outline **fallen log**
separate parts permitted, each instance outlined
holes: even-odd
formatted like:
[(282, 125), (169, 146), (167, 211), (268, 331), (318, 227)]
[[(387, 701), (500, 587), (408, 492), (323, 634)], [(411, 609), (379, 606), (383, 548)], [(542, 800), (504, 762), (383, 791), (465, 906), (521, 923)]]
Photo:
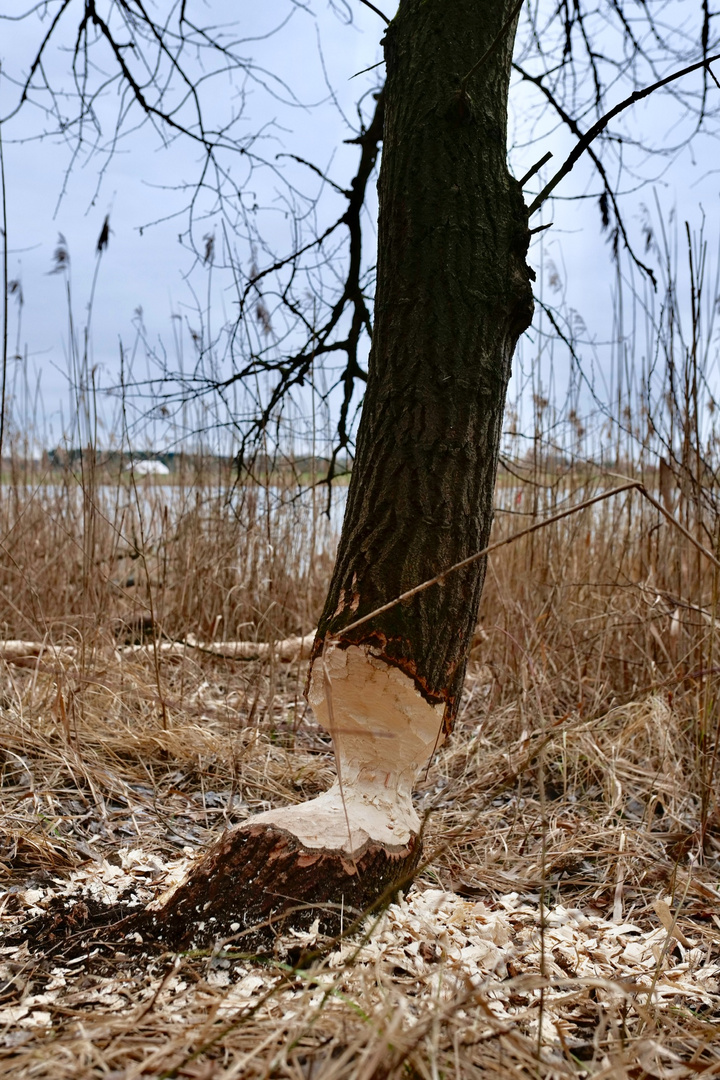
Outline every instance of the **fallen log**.
[[(272, 658), (282, 662), (289, 662), (310, 655), (316, 634), (314, 630), (302, 637), (298, 636), (273, 642), (223, 641), (204, 643), (196, 641), (192, 636), (176, 641), (163, 641), (117, 646), (116, 650), (120, 655), (151, 654), (156, 649), (161, 655), (180, 656), (189, 651), (199, 651), (225, 659), (251, 661)], [(47, 641), (31, 641), (11, 639), (0, 642), (0, 659), (27, 667), (27, 662), (45, 655), (56, 658), (76, 658), (80, 647), (73, 645), (56, 646)]]
[(181, 641), (161, 641), (156, 644), (146, 643), (124, 646), (119, 649), (122, 653), (147, 653), (156, 648), (161, 654), (180, 655), (189, 650), (196, 650), (227, 659), (240, 660), (263, 660), (272, 657), (283, 662), (290, 662), (303, 656), (309, 656), (315, 639), (316, 630), (302, 637), (292, 637), (274, 642), (224, 641), (205, 643), (198, 642), (190, 635)]
[(65, 656), (74, 657), (78, 651), (77, 646), (55, 646), (46, 640), (42, 641), (31, 641), (11, 639), (0, 642), (0, 658), (10, 662), (24, 661), (47, 654), (51, 656)]

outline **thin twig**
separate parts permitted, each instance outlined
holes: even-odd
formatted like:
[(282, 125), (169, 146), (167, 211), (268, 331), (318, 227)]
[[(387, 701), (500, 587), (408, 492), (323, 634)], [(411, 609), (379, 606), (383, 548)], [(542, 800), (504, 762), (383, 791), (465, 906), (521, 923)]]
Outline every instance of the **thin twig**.
[(338, 640), (340, 636), (354, 630), (434, 585), (442, 583), (448, 575), (471, 565), (490, 554), (524, 537), (602, 501), (627, 491), (637, 490), (656, 508), (703, 554), (720, 570), (720, 561), (709, 551), (649, 493), (642, 482), (631, 480), (622, 485), (597, 495), (580, 503), (532, 525), (486, 547), (400, 595), (366, 615), (352, 622), (335, 635), (328, 635), (326, 641), (330, 642)]
[(547, 151), (521, 178), (519, 182), (522, 187), (551, 159), (553, 155), (551, 151)]
[(720, 54), (715, 54), (670, 75), (641, 90), (635, 91), (601, 117), (580, 139), (563, 164), (528, 207), (528, 216), (534, 214), (546, 200), (562, 179), (570, 172), (581, 155), (616, 116), (630, 106), (643, 99), (664, 86), (702, 68), (710, 71), (710, 64), (720, 59)]
[(518, 15), (525, 0), (517, 0), (508, 17), (503, 24), (500, 30), (486, 51), (467, 73), (462, 80), (460, 86), (460, 94), (464, 93), (469, 80), (484, 64), (492, 54), (509, 31), (514, 21)]
[(383, 19), (385, 23), (389, 25), (391, 20), (379, 9), (372, 3), (368, 0), (360, 0), (360, 3), (367, 7)]

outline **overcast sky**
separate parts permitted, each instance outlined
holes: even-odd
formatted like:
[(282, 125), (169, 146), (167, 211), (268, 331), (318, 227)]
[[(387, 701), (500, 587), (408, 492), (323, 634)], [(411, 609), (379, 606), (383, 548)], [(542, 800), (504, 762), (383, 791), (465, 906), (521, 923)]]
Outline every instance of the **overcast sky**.
[[(3, 126), (7, 199), (10, 278), (21, 280), (24, 300), (19, 338), (29, 385), (34, 388), (40, 375), (46, 446), (59, 442), (69, 430), (72, 402), (67, 373), (68, 311), (65, 274), (50, 274), (59, 233), (66, 238), (71, 258), (71, 284), (76, 326), (83, 327), (96, 264), (95, 247), (106, 214), (110, 213), (112, 233), (100, 267), (92, 324), (92, 359), (100, 387), (118, 382), (120, 342), (132, 345), (134, 313), (140, 308), (149, 340), (171, 354), (176, 347), (178, 315), (190, 326), (193, 319), (193, 288), (205, 297), (206, 276), (192, 270), (192, 256), (177, 240), (186, 228), (187, 191), (177, 190), (197, 177), (199, 152), (184, 139), (165, 147), (149, 125), (122, 139), (109, 161), (104, 153), (72, 155), (72, 143), (55, 134), (38, 138), (52, 123), (38, 108), (27, 108)], [(355, 98), (374, 84), (379, 72), (350, 77), (381, 60), (382, 21), (355, 0), (352, 4), (353, 24), (349, 25), (322, 0), (303, 7), (281, 0), (272, 5), (235, 0), (209, 0), (196, 6), (205, 23), (235, 23), (235, 35), (247, 40), (238, 50), (288, 85), (292, 95), (259, 71), (252, 77), (217, 80), (212, 87), (220, 112), (246, 95), (241, 130), (263, 132), (256, 148), (268, 161), (284, 150), (300, 155), (327, 170), (340, 185), (351, 177), (358, 151), (341, 143), (352, 134), (340, 111), (354, 118)], [(614, 280), (606, 242), (600, 236), (597, 201), (558, 201), (552, 208), (553, 225), (530, 254), (543, 289), (579, 311), (590, 335), (602, 342), (612, 334), (611, 299)], [(700, 226), (700, 203), (706, 210), (712, 255), (718, 238), (720, 176), (718, 147), (705, 139), (668, 162), (658, 162), (645, 171), (657, 181), (625, 198), (626, 217), (639, 237), (644, 203), (655, 213), (654, 188), (667, 223), (674, 209), (679, 220)], [(291, 230), (280, 181), (267, 169), (246, 177), (248, 207), (253, 201), (265, 208), (265, 227), (272, 250), (286, 250)], [(0, 57), (4, 73), (19, 79), (26, 71), (46, 24), (35, 19), (1, 24)], [(559, 162), (572, 143), (558, 130), (531, 147), (516, 148), (510, 157), (517, 175), (550, 148)], [(216, 279), (212, 296), (213, 319), (219, 324), (233, 313), (233, 292), (229, 281)], [(650, 103), (637, 108), (635, 121), (663, 137), (668, 113)], [(511, 132), (515, 141), (525, 141), (524, 91), (517, 89), (512, 100)], [(563, 195), (581, 195), (594, 189), (588, 168), (581, 168), (560, 190)], [(47, 60), (48, 75), (66, 87), (68, 54), (53, 50)], [(310, 193), (315, 182), (308, 172), (281, 158), (277, 166)], [(12, 104), (13, 86), (1, 85), (0, 111), (4, 116)], [(16, 15), (24, 0), (0, 0), (0, 15)], [(118, 102), (113, 90), (98, 108), (107, 121)], [(11, 352), (15, 351), (17, 305), (11, 298)], [(288, 20), (273, 36), (261, 39), (287, 15)], [(250, 252), (238, 252), (248, 272)], [(138, 358), (134, 374), (141, 377), (144, 361)], [(103, 405), (102, 415), (108, 422), (112, 411)], [(202, 239), (202, 221), (196, 229), (196, 240)], [(15, 362), (12, 377), (24, 370)]]

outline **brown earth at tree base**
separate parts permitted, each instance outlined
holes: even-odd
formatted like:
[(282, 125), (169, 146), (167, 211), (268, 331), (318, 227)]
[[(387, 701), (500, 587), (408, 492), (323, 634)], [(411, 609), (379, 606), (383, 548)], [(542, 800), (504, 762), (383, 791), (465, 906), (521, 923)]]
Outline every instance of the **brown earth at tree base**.
[(226, 832), (157, 910), (148, 910), (143, 918), (148, 932), (174, 948), (202, 947), (221, 939), (232, 939), (242, 951), (271, 945), (277, 935), (291, 929), (306, 930), (317, 921), (319, 934), (335, 936), (347, 929), (368, 909), (386, 905), (411, 881), (422, 852), (421, 838), (412, 835), (407, 844), (392, 848), (370, 840), (352, 856), (343, 851), (307, 848), (292, 833), (271, 824), (248, 824)]

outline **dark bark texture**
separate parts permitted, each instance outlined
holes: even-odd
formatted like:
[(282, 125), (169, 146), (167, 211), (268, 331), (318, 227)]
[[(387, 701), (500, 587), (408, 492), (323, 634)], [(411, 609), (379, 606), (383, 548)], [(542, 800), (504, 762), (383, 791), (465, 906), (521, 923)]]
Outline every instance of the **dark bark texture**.
[[(511, 13), (513, 0), (403, 0), (386, 36), (385, 122), (380, 184), (379, 248), (374, 332), (366, 394), (338, 557), (315, 647), (315, 660), (328, 633), (345, 645), (368, 644), (379, 657), (407, 673), (430, 703), (443, 703), (446, 730), (450, 731), (457, 709), (484, 578), (485, 567), (479, 562), (354, 631), (342, 632), (353, 621), (485, 546), (489, 538), (502, 418), (513, 350), (533, 311), (526, 256), (529, 234), (520, 186), (509, 174), (506, 163), (507, 95), (515, 26), (511, 26), (465, 85), (464, 78), (495, 41)], [(177, 948), (232, 937), (240, 948), (269, 944), (284, 925), (308, 926), (319, 916), (322, 931), (334, 934), (356, 914), (410, 879), (421, 853), (419, 839), (395, 850), (372, 842), (352, 859), (339, 851), (307, 849), (289, 833), (265, 822), (226, 833), (159, 912), (151, 914), (149, 930)]]
[(337, 635), (342, 645), (370, 643), (377, 655), (409, 674), (429, 702), (445, 704), (445, 727), (450, 731), (456, 713), (485, 573), (484, 563), (478, 563), (346, 635), (343, 627), (488, 544), (502, 419), (514, 347), (533, 316), (530, 273), (524, 261), (530, 235), (520, 186), (509, 174), (506, 162), (507, 96), (515, 27), (514, 23), (464, 87), (463, 80), (496, 39), (512, 11), (512, 0), (404, 0), (386, 34), (385, 126), (380, 181), (379, 245), (374, 335), (355, 462), (336, 565), (313, 656), (318, 656), (325, 634)]
[(240, 951), (266, 950), (278, 935), (291, 926), (296, 929), (308, 928), (318, 918), (320, 933), (333, 936), (349, 929), (361, 914), (381, 898), (387, 902), (410, 880), (423, 848), (419, 838), (413, 838), (408, 845), (392, 850), (371, 842), (353, 858), (342, 852), (306, 848), (287, 831), (265, 824), (249, 825), (229, 831), (194, 868), (187, 882), (178, 887), (160, 911), (145, 913), (142, 929), (175, 948), (196, 947), (214, 943), (218, 939), (232, 939)]

